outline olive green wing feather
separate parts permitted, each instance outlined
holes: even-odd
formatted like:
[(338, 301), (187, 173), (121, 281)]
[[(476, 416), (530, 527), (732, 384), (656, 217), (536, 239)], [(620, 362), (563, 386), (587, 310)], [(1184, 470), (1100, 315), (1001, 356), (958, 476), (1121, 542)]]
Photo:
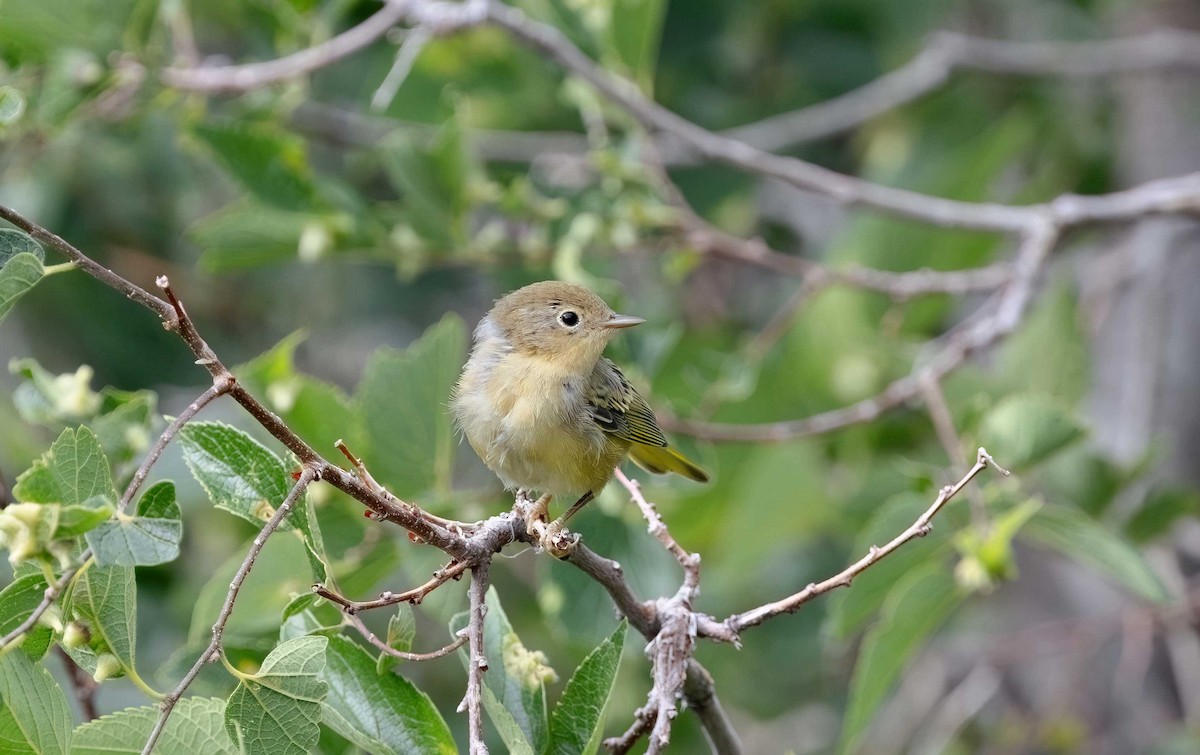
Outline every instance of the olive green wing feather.
[(585, 397), (593, 419), (604, 432), (632, 443), (665, 448), (668, 443), (650, 407), (610, 360), (602, 358), (593, 371), (585, 387)]

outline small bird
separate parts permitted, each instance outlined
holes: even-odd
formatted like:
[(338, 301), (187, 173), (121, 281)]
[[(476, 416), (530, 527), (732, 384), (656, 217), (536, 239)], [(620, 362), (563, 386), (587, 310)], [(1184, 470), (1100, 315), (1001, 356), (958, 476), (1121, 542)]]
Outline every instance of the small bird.
[(709, 481), (706, 472), (670, 447), (649, 406), (612, 362), (601, 354), (617, 331), (643, 323), (642, 318), (616, 314), (599, 296), (580, 285), (555, 281), (530, 284), (498, 300), (474, 331), (474, 347), (452, 395), (451, 408), (461, 430), (479, 456), (510, 490), (541, 492), (533, 518), (544, 522), (549, 501), (553, 495), (579, 494), (574, 504), (547, 529), (557, 533), (565, 522), (603, 488), (625, 456), (652, 473), (673, 472), (699, 482)]

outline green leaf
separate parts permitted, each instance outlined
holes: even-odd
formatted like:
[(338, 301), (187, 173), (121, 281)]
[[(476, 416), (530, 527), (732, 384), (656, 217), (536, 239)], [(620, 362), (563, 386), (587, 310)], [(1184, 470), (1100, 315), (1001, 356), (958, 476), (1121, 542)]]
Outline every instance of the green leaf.
[[(132, 567), (93, 565), (83, 570), (73, 583), (66, 601), (70, 609), (69, 614), (85, 621), (91, 633), (94, 647), (98, 637), (105, 648), (117, 658), (126, 674), (135, 675), (136, 637), (136, 584)], [(94, 654), (88, 648), (67, 651), (90, 672), (95, 668)]]
[[(181, 429), (179, 436), (185, 462), (217, 508), (228, 511), (253, 523), (260, 525), (271, 518), (292, 487), (289, 468), (274, 453), (242, 431), (220, 422), (190, 422)], [(309, 552), (309, 558), (316, 580), (325, 579), (324, 550), (306, 492), (296, 503), (280, 529), (294, 527), (300, 531)]]
[(356, 396), (360, 424), (365, 428), (369, 448), (368, 467), (377, 479), (401, 497), (414, 497), (436, 486), (439, 490), (448, 491), (456, 443), (447, 407), (452, 389), (462, 364), (466, 340), (465, 326), (460, 318), (449, 314), (432, 327), (419, 339), (404, 350), (380, 348), (370, 358)]
[[(386, 644), (390, 647), (403, 652), (410, 652), (416, 631), (415, 616), (412, 607), (406, 604), (401, 604), (398, 608), (397, 613), (389, 618), (386, 636)], [(388, 672), (400, 659), (381, 651), (378, 657), (376, 668), (378, 673), (383, 674)]]
[(23, 753), (47, 754), (54, 753), (67, 753), (71, 738), (72, 720), (66, 697), (47, 670), (24, 653), (9, 653), (0, 656), (0, 752), (16, 755)]
[(1021, 534), (1060, 552), (1083, 565), (1108, 575), (1135, 594), (1153, 602), (1168, 602), (1171, 596), (1157, 576), (1138, 551), (1120, 536), (1076, 509), (1059, 505), (1045, 505), (1023, 528)]
[(654, 71), (666, 8), (665, 0), (613, 0), (611, 7), (611, 19), (608, 29), (608, 41), (639, 86), (648, 93), (652, 89)]
[(322, 220), (321, 214), (282, 209), (247, 198), (232, 204), (201, 219), (187, 229), (187, 236), (203, 250), (200, 262), (205, 271), (216, 273), (243, 270), (250, 267), (297, 260), (300, 242), (306, 228)]
[(112, 506), (106, 502), (102, 507), (93, 507), (80, 505), (60, 506), (57, 526), (52, 536), (56, 539), (74, 538), (88, 533), (107, 521), (114, 511)]
[(0, 321), (4, 318), (18, 300), (32, 288), (44, 276), (44, 269), (42, 263), (35, 255), (25, 252), (16, 255), (7, 261), (0, 269)]
[[(225, 701), (218, 698), (188, 697), (179, 700), (158, 739), (155, 751), (167, 755), (174, 753), (202, 753), (206, 755), (239, 755), (241, 752), (230, 739), (224, 728)], [(142, 751), (161, 712), (159, 706), (151, 705), (128, 709), (107, 715), (76, 728), (71, 743), (70, 755), (136, 755)]]
[[(829, 596), (830, 606), (826, 629), (837, 639), (846, 639), (858, 632), (875, 614), (895, 584), (907, 574), (932, 561), (941, 561), (949, 550), (948, 543), (951, 528), (943, 521), (935, 524), (933, 531), (924, 538), (907, 544), (856, 577), (850, 589), (838, 591)], [(872, 516), (857, 538), (849, 557), (854, 560), (867, 554), (872, 546), (882, 546), (908, 528), (934, 500), (915, 492), (904, 492), (887, 499)], [(953, 500), (949, 505), (958, 505)]]
[[(15, 629), (31, 615), (43, 599), (47, 585), (44, 576), (40, 573), (20, 576), (0, 591), (0, 636), (4, 636)], [(42, 657), (52, 638), (53, 633), (50, 627), (38, 624), (28, 631), (27, 636), (21, 647), (32, 656), (38, 658)]]
[(329, 640), (325, 637), (307, 636), (281, 643), (266, 657), (258, 673), (244, 676), (228, 701), (225, 712), (225, 726), (230, 738), (241, 743), (248, 752), (306, 755), (318, 740), (322, 706), (329, 686), (318, 677), (326, 666), (326, 648)]
[(342, 636), (331, 637), (324, 676), (331, 689), (324, 705), (324, 722), (366, 752), (402, 755), (434, 754), (449, 755), (458, 752), (447, 725), (429, 698), (406, 679), (397, 674), (377, 674), (374, 660), (366, 650)]
[(39, 503), (84, 504), (94, 506), (103, 505), (104, 500), (115, 501), (117, 497), (107, 460), (95, 434), (85, 426), (77, 430), (66, 428), (40, 460), (35, 461), (34, 466), (19, 476), (13, 491), (16, 500)]
[[(547, 718), (544, 683), (555, 679), (554, 671), (547, 665), (545, 655), (539, 651), (529, 651), (517, 636), (500, 603), (494, 587), (489, 589), (486, 598), (485, 634), (484, 649), (489, 669), (484, 675), (484, 704), (489, 716), (511, 753), (543, 753), (549, 745), (549, 728)], [(450, 619), (451, 632), (457, 635), (468, 623), (468, 614), (461, 613)], [(469, 656), (465, 650), (459, 650), (460, 657), (469, 665)]]
[(238, 123), (202, 124), (193, 127), (193, 133), (212, 150), (226, 169), (249, 191), (262, 202), (287, 210), (302, 210), (311, 208), (318, 203), (303, 139), (266, 126)]
[(174, 482), (162, 481), (149, 488), (141, 497), (135, 515), (117, 514), (116, 518), (105, 522), (86, 534), (86, 540), (94, 553), (98, 565), (142, 566), (166, 563), (178, 557), (182, 531), (180, 511), (175, 499)]
[(1139, 509), (1129, 520), (1125, 526), (1127, 536), (1136, 543), (1145, 543), (1167, 534), (1178, 520), (1184, 517), (1194, 517), (1200, 513), (1200, 494), (1190, 490), (1168, 489), (1152, 490)]
[(943, 565), (930, 563), (910, 573), (894, 586), (884, 603), (879, 621), (866, 633), (852, 677), (848, 706), (843, 723), (838, 749), (840, 753), (858, 752), (861, 741), (876, 712), (908, 662), (961, 602), (963, 598), (948, 570)]
[[(38, 261), (44, 261), (44, 251), (40, 244), (29, 235), (19, 230), (5, 228), (0, 230), (0, 267), (4, 266), (15, 256), (22, 253), (28, 253), (34, 255)], [(8, 87), (0, 87), (0, 97), (5, 89), (11, 89)]]
[(613, 634), (588, 654), (569, 680), (561, 698), (553, 713), (550, 724), (551, 746), (549, 751), (555, 755), (593, 755), (598, 749), (603, 731), (604, 713), (613, 690), (628, 623), (623, 620)]
[(288, 603), (282, 613), (283, 622), (280, 627), (279, 638), (281, 642), (312, 634), (332, 635), (340, 631), (343, 624), (341, 612), (330, 603), (310, 592), (298, 596)]
[(1031, 465), (1043, 460), (1083, 435), (1083, 431), (1069, 410), (1052, 398), (1033, 394), (1024, 394), (1006, 397), (984, 417), (980, 431), (981, 442), (998, 458), (1003, 459), (1006, 465), (1016, 467)]

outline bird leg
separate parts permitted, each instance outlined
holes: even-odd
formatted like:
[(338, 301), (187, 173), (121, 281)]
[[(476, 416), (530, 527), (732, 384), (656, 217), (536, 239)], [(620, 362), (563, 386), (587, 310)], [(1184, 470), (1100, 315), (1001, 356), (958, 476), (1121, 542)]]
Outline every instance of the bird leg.
[(589, 502), (594, 499), (595, 495), (591, 490), (585, 493), (558, 518), (551, 523), (551, 527), (556, 526), (561, 529), (571, 517), (575, 514), (585, 505)]
[(589, 490), (582, 496), (559, 517), (544, 527), (539, 538), (541, 546), (552, 555), (561, 559), (569, 555), (574, 546), (579, 540), (579, 535), (565, 530), (565, 523), (585, 505), (593, 499), (595, 494)]

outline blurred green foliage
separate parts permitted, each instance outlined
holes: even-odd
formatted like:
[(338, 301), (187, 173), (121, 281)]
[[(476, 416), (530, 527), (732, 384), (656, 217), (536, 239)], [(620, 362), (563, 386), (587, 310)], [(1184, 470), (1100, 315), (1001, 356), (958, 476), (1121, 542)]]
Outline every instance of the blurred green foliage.
[[(0, 6), (0, 203), (16, 207), (141, 286), (167, 271), (200, 328), (243, 384), (323, 454), (341, 437), (397, 495), (467, 521), (505, 510), (510, 502), (453, 433), (444, 405), (466, 351), (468, 327), (499, 294), (537, 278), (575, 279), (650, 321), (615, 344), (613, 355), (656, 403), (680, 415), (740, 423), (801, 417), (869, 397), (903, 374), (965, 309), (945, 295), (900, 302), (875, 293), (833, 288), (814, 296), (766, 351), (748, 347), (796, 283), (707, 260), (679, 233), (659, 181), (637, 158), (647, 135), (588, 88), (492, 29), (431, 41), (388, 107), (370, 115), (370, 99), (391, 65), (395, 46), (382, 42), (304, 79), (233, 97), (206, 97), (163, 87), (156, 72), (197, 49), (237, 61), (267, 59), (308, 47), (367, 17), (378, 4), (354, 1), (183, 2), (5, 0)], [(980, 477), (974, 515), (957, 498), (927, 536), (861, 575), (852, 587), (747, 633), (742, 651), (703, 644), (699, 652), (739, 725), (787, 748), (787, 721), (810, 711), (842, 721), (814, 749), (858, 751), (905, 670), (929, 642), (980, 624), (996, 594), (1030, 589), (1017, 569), (1038, 548), (1084, 567), (1150, 604), (1173, 599), (1139, 551), (1200, 509), (1195, 492), (1140, 485), (1153, 460), (1124, 469), (1091, 450), (1080, 405), (1088, 389), (1089, 358), (1073, 292), (1065, 280), (1044, 290), (1021, 328), (987, 364), (958, 371), (943, 386), (963, 446), (949, 459), (924, 412), (903, 407), (870, 424), (766, 447), (677, 440), (716, 474), (707, 488), (672, 479), (644, 481), (678, 541), (705, 560), (701, 609), (718, 617), (781, 597), (829, 575), (909, 526), (983, 444), (1015, 478)], [(254, 530), (287, 495), (294, 462), (246, 418), (230, 412), (186, 427), (155, 476), (175, 473), (110, 520), (119, 495), (169, 412), (202, 392), (205, 374), (152, 316), (78, 272), (69, 273), (24, 234), (0, 228), (0, 344), (10, 368), (0, 409), (0, 466), (18, 501), (0, 513), (13, 579), (0, 594), (0, 630), (11, 631), (87, 544), (96, 552), (57, 607), (0, 661), (0, 721), (34, 720), (19, 746), (36, 751), (138, 749), (154, 722), (153, 688), (171, 689), (200, 652)], [(215, 753), (238, 739), (274, 751), (446, 752), (465, 740), (465, 718), (454, 713), (465, 678), (452, 661), (391, 665), (335, 629), (341, 618), (310, 597), (309, 584), (324, 577), (354, 598), (424, 582), (441, 555), (363, 517), (357, 504), (318, 485), (305, 496), (260, 556), (225, 633), (225, 666), (203, 672), (169, 723), (162, 742), (203, 742)], [(713, 129), (733, 126), (836, 96), (910, 59), (930, 31), (977, 21), (980, 4), (960, 2), (567, 0), (520, 0), (516, 3), (672, 109)], [(966, 76), (847, 135), (790, 151), (871, 180), (961, 199), (1021, 202), (1111, 188), (1112, 136), (1103, 91), (1064, 103), (1062, 83)], [(493, 568), (486, 703), (497, 740), (514, 751), (594, 752), (601, 734), (621, 731), (649, 686), (639, 638), (627, 638), (602, 588), (564, 565), (527, 553)], [(991, 236), (871, 216), (820, 219), (826, 238), (762, 211), (760, 186), (723, 168), (700, 165), (671, 172), (695, 208), (731, 233), (762, 235), (785, 254), (899, 270), (977, 267), (1007, 251)], [(678, 585), (677, 569), (618, 491), (609, 489), (577, 522), (590, 547), (620, 562), (639, 596), (671, 595)], [(432, 594), (415, 613), (363, 618), (395, 648), (439, 648), (466, 598), (453, 583)], [(39, 666), (53, 636), (88, 673), (117, 678), (98, 693), (102, 711), (143, 706), (73, 729), (63, 691)], [(483, 158), (496, 129), (585, 134), (587, 162)], [(1039, 9), (1049, 38), (1104, 34), (1104, 14), (1087, 3), (1049, 2)], [(998, 715), (969, 724), (956, 745), (1002, 738), (1010, 722)], [(681, 753), (704, 746), (695, 718), (681, 715), (672, 738)], [(284, 741), (262, 716), (294, 720)], [(1066, 718), (1043, 721), (1046, 732), (1076, 731)], [(1178, 726), (1159, 732), (1164, 746), (1187, 736)], [(1087, 731), (1062, 740), (1087, 752)], [(550, 670), (578, 668), (568, 683)]]

